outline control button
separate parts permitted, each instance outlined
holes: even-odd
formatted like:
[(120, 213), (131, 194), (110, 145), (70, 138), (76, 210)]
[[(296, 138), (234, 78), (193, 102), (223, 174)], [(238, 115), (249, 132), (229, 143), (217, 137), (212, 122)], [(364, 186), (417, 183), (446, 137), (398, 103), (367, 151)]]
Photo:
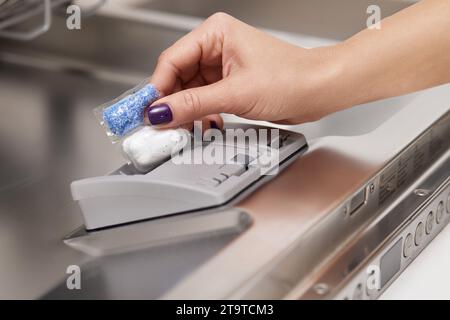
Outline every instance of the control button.
[(218, 186), (221, 182), (220, 180), (217, 180), (213, 178), (211, 179), (202, 178), (196, 182), (198, 183), (197, 184), (204, 186), (210, 187), (214, 187)]
[(443, 219), (444, 213), (444, 206), (443, 201), (440, 201), (437, 208), (436, 213), (436, 220), (437, 224), (441, 223)]
[(428, 215), (426, 221), (426, 234), (430, 234), (433, 228), (434, 224), (434, 213), (431, 211)]
[(420, 221), (416, 228), (414, 240), (416, 246), (419, 246), (422, 242), (425, 236), (424, 224), (421, 222)]
[(406, 237), (404, 241), (403, 254), (405, 258), (407, 258), (412, 254), (414, 247), (414, 242), (413, 237), (411, 233), (409, 233)]
[(246, 171), (245, 166), (246, 165), (238, 164), (225, 164), (219, 169), (221, 174), (226, 176), (228, 177), (233, 176), (231, 175), (239, 176)]
[(447, 198), (446, 205), (446, 210), (449, 215), (450, 213), (450, 193)]
[(218, 174), (220, 175), (215, 176), (213, 179), (217, 181), (219, 181), (219, 183), (221, 183), (226, 180), (229, 176), (222, 174)]

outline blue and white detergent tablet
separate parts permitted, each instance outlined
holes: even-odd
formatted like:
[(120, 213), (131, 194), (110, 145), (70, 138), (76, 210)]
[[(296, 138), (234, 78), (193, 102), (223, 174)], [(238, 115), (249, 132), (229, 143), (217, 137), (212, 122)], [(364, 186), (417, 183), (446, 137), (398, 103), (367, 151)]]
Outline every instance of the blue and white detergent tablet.
[(102, 120), (109, 130), (108, 134), (117, 136), (119, 138), (123, 137), (144, 123), (144, 109), (158, 99), (160, 95), (158, 90), (151, 84), (147, 84), (136, 91), (129, 94), (125, 94), (124, 98), (120, 98), (117, 102), (103, 108), (102, 113)]
[(191, 138), (191, 134), (183, 128), (159, 130), (149, 126), (144, 126), (144, 111), (146, 107), (150, 105), (160, 97), (160, 94), (156, 88), (146, 80), (136, 87), (126, 92), (116, 99), (94, 109), (94, 113), (97, 117), (113, 143), (120, 142), (121, 146), (122, 152), (126, 159), (131, 162), (138, 171), (143, 172), (147, 172), (157, 164), (182, 150)]

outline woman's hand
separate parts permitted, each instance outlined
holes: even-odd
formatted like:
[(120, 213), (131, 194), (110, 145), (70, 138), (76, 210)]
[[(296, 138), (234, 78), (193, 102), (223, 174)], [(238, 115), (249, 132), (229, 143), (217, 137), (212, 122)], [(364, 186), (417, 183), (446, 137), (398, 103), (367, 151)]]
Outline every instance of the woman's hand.
[(150, 123), (166, 127), (172, 127), (190, 123), (195, 120), (204, 118), (206, 127), (213, 120), (218, 127), (222, 125), (221, 119), (217, 114), (222, 112), (235, 114), (250, 119), (263, 120), (286, 123), (295, 123), (316, 120), (328, 112), (319, 106), (324, 87), (337, 73), (336, 65), (333, 61), (333, 52), (331, 48), (305, 49), (286, 43), (268, 35), (224, 13), (219, 13), (213, 15), (197, 28), (179, 40), (161, 54), (151, 81), (161, 92), (164, 97), (152, 105), (148, 111)]
[(159, 59), (152, 81), (164, 96), (147, 109), (150, 123), (170, 127), (189, 124), (200, 118), (206, 127), (211, 123), (221, 127), (222, 121), (218, 113), (230, 113), (250, 119), (261, 120), (290, 124), (316, 120), (330, 113), (362, 103), (399, 95), (450, 82), (450, 0), (424, 0), (381, 21), (381, 29), (366, 29), (338, 45), (312, 49), (297, 47), (274, 38), (223, 13), (215, 14), (164, 52)]

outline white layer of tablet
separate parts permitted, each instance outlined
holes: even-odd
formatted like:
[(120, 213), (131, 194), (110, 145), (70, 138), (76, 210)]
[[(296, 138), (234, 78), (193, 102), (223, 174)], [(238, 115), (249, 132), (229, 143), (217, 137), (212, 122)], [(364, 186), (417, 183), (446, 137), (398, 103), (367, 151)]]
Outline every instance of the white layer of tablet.
[(155, 129), (149, 126), (145, 126), (125, 139), (122, 144), (123, 151), (131, 162), (132, 162), (136, 169), (142, 172), (148, 171), (151, 167), (183, 149), (190, 138), (190, 135), (188, 131), (180, 128), (176, 129), (169, 129), (161, 130)]

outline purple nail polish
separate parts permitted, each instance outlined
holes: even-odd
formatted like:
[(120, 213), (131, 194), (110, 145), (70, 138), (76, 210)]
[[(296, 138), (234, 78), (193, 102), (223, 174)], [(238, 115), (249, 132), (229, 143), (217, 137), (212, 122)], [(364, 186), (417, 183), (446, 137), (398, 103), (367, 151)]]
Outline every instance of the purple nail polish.
[(210, 121), (210, 128), (213, 129), (219, 129), (218, 125), (217, 125), (216, 121), (212, 121), (214, 120)]
[(171, 122), (173, 118), (173, 116), (170, 108), (167, 104), (163, 103), (164, 104), (160, 104), (149, 107), (147, 112), (149, 120), (152, 125), (156, 125)]

